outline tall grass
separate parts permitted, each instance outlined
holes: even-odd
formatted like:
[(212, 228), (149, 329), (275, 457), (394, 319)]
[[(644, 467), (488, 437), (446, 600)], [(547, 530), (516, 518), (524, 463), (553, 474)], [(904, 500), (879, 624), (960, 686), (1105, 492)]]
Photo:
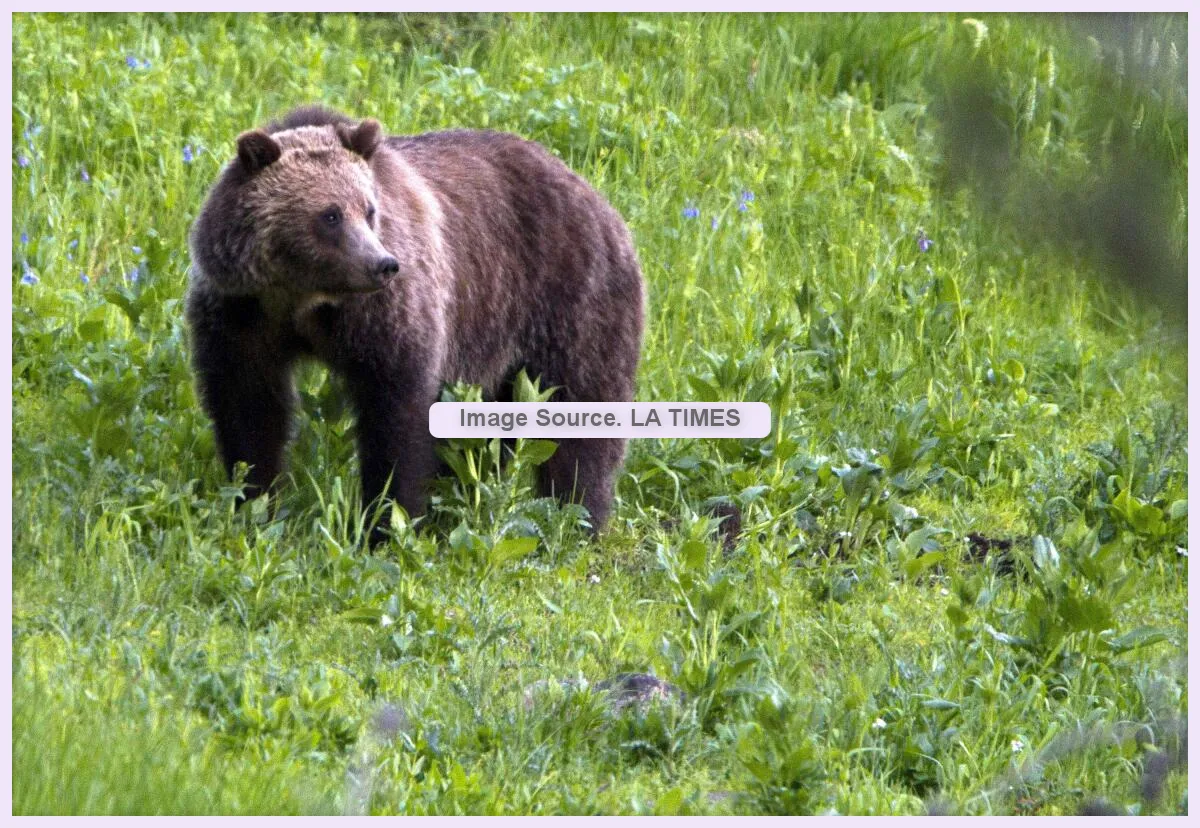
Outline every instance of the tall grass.
[[(934, 806), (969, 813), (1064, 813), (1098, 796), (1124, 812), (1186, 809), (1186, 781), (1171, 757), (1164, 791), (1141, 792), (1142, 768), (1172, 754), (1186, 707), (1186, 368), (1182, 332), (1159, 301), (1107, 276), (1091, 236), (1030, 228), (1071, 210), (1064, 194), (1093, 191), (1130, 157), (1167, 171), (1163, 247), (1186, 256), (1186, 19), (1166, 16), (1100, 21), (945, 15), (17, 15), (13, 19), (13, 810), (24, 813), (245, 813), (361, 810), (383, 813), (916, 813)], [(303, 409), (279, 512), (235, 508), (192, 388), (181, 310), (190, 223), (240, 131), (312, 100), (380, 120), (394, 133), (466, 126), (510, 130), (543, 143), (596, 185), (629, 221), (651, 293), (638, 399), (745, 399), (771, 402), (778, 428), (764, 441), (635, 441), (628, 456), (612, 531), (589, 542), (574, 511), (532, 498), (524, 484), (533, 455), (496, 469), (489, 443), (452, 444), (451, 453), (481, 461), (439, 482), (433, 513), (422, 525), (385, 512), (396, 538), (374, 554), (363, 548), (350, 417), (335, 382), (314, 366), (299, 376)], [(621, 672), (650, 672), (681, 687), (683, 701), (614, 711), (602, 695), (578, 689)], [(980, 85), (997, 144), (954, 143), (961, 78)], [(726, 549), (710, 511), (716, 502), (741, 514), (743, 531)]]

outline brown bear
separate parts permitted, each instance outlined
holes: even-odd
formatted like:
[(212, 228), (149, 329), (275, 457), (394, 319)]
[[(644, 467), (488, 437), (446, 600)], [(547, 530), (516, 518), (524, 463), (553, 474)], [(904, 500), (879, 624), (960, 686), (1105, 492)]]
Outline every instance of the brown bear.
[[(443, 384), (459, 380), (482, 386), (487, 399), (502, 399), (514, 373), (523, 368), (564, 401), (631, 401), (643, 327), (644, 285), (629, 232), (618, 213), (595, 190), (540, 145), (503, 133), (464, 130), (385, 138), (377, 120), (353, 120), (324, 108), (306, 107), (237, 139), (237, 158), (226, 166), (209, 194), (190, 235), (192, 266), (186, 306), (199, 394), (215, 428), (218, 451), (229, 474), (239, 460), (249, 464), (246, 493), (250, 498), (270, 488), (281, 472), (296, 400), (291, 371), (300, 358), (320, 359), (343, 378), (354, 406), (364, 506), (387, 495), (414, 516), (424, 512), (427, 485), (438, 469), (427, 415)], [(561, 440), (556, 453), (539, 469), (541, 493), (583, 503), (598, 531), (608, 518), (625, 445), (618, 439)]]

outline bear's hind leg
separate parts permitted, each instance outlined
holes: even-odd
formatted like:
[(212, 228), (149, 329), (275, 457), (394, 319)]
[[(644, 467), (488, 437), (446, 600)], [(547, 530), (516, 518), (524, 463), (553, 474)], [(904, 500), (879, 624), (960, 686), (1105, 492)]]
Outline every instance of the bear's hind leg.
[(621, 464), (625, 449), (625, 441), (621, 439), (565, 439), (558, 441), (558, 447), (553, 456), (539, 468), (540, 489), (543, 496), (554, 496), (565, 502), (578, 502), (585, 506), (590, 514), (593, 532), (599, 532), (607, 522), (611, 510), (615, 483), (615, 475)]

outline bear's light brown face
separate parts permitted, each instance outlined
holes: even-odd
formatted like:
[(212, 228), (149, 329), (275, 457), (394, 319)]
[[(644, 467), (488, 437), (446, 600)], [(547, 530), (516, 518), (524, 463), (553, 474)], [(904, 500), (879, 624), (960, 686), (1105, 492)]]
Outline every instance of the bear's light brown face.
[(379, 290), (399, 273), (399, 261), (384, 247), (379, 237), (379, 206), (374, 177), (367, 161), (379, 143), (378, 123), (367, 121), (355, 128), (303, 127), (270, 135), (262, 132), (248, 133), (239, 138), (239, 161), (251, 176), (243, 194), (256, 220), (260, 266), (272, 285), (298, 295), (359, 293)]

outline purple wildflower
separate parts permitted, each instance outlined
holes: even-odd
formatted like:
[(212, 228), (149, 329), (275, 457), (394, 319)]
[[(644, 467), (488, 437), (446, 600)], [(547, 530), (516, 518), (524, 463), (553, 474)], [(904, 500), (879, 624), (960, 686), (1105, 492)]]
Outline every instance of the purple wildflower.
[(30, 286), (36, 285), (40, 280), (33, 272), (27, 263), (23, 263), (24, 271), (20, 281), (24, 284)]
[(18, 158), (18, 165), (22, 168), (26, 168), (30, 166), (30, 161), (25, 155), (20, 155)]
[(194, 156), (192, 148), (189, 144), (183, 148), (183, 161), (186, 163), (190, 163), (194, 160)]
[(690, 219), (698, 218), (700, 214), (699, 208), (690, 205), (684, 208), (683, 213), (683, 217)]
[(745, 201), (741, 201), (738, 205), (738, 210), (741, 212), (745, 212), (748, 210), (748, 206)]
[(127, 281), (137, 283), (141, 276), (140, 266), (135, 266), (126, 276)]
[(141, 255), (143, 251), (139, 246), (133, 244), (132, 248), (132, 252), (137, 255)]
[(711, 220), (711, 230), (717, 230), (719, 222), (717, 218), (713, 217)]
[(87, 285), (90, 284), (90, 277), (85, 273), (80, 273), (80, 280), (83, 285)]
[(28, 244), (29, 240), (28, 233), (22, 232), (20, 236), (20, 240), (22, 245)]
[(128, 55), (125, 59), (126, 64), (129, 68), (133, 69), (137, 68), (138, 64), (138, 60), (134, 56)]
[(90, 182), (90, 176), (85, 166), (80, 168), (80, 177), (83, 182), (86, 183)]
[(68, 245), (69, 249), (73, 250), (77, 248), (78, 244), (78, 239), (76, 239), (71, 241)]
[(744, 190), (741, 195), (742, 202), (747, 203), (755, 201), (755, 196), (753, 192), (748, 190)]
[(921, 253), (927, 252), (933, 245), (933, 241), (927, 237), (923, 230), (919, 230), (917, 236), (918, 247)]

